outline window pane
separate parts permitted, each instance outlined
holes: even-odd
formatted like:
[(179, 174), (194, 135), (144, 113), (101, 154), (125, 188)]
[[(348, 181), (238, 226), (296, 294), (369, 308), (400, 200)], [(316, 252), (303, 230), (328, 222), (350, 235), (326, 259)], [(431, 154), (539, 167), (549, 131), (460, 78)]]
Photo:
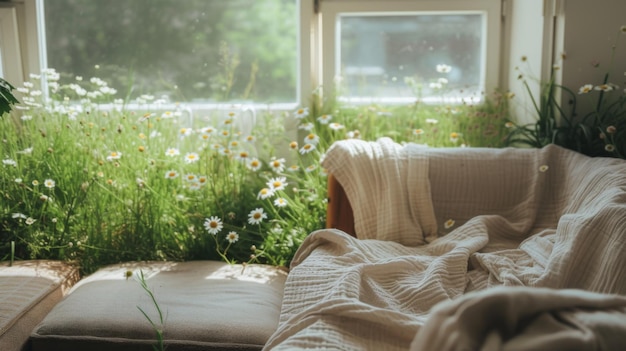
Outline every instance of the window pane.
[(339, 70), (341, 79), (340, 94), (346, 99), (395, 99), (404, 100), (412, 98), (437, 101), (443, 98), (454, 100), (478, 94), (483, 86), (481, 69), (484, 60), (483, 49), (483, 25), (484, 17), (480, 14), (422, 14), (400, 15), (366, 15), (344, 14), (339, 17), (339, 37), (340, 65)]
[(197, 101), (249, 101), (273, 103), (296, 101), (298, 20), (296, 0), (45, 0), (45, 18), (48, 67), (55, 69), (63, 75), (102, 78), (118, 91), (118, 97), (135, 98), (142, 94), (167, 95), (172, 102)]

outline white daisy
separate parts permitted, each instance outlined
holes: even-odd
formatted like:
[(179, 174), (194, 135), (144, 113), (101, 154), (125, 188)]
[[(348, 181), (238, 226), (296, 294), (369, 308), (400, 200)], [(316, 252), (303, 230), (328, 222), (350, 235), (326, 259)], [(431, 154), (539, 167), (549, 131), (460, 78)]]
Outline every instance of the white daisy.
[(54, 188), (55, 186), (55, 181), (51, 179), (46, 179), (44, 182), (45, 187), (50, 188)]
[(312, 144), (305, 144), (304, 146), (300, 148), (299, 152), (303, 155), (309, 153), (317, 148), (316, 147), (316, 146)]
[(178, 177), (179, 175), (177, 171), (173, 170), (169, 170), (165, 172), (165, 178), (169, 179), (173, 179)]
[(199, 155), (196, 153), (187, 153), (185, 156), (185, 162), (189, 164), (192, 163), (197, 162), (199, 159)]
[(274, 205), (278, 207), (286, 207), (288, 204), (287, 200), (281, 197), (278, 198), (274, 200)]
[(260, 190), (257, 196), (258, 199), (262, 199), (263, 200), (273, 196), (274, 194), (274, 190), (270, 188), (264, 188)]
[(268, 187), (274, 191), (278, 191), (286, 189), (285, 188), (288, 184), (286, 181), (286, 177), (277, 177), (275, 178), (271, 178), (267, 183)]
[(332, 117), (332, 115), (326, 114), (319, 116), (317, 119), (318, 122), (322, 124), (327, 124), (331, 121)]
[(118, 151), (114, 151), (110, 152), (109, 156), (107, 156), (107, 160), (110, 161), (120, 159), (122, 155), (122, 153)]
[(337, 123), (330, 123), (329, 126), (331, 129), (336, 131), (339, 130), (344, 129), (345, 127), (344, 125)]
[(182, 137), (186, 137), (192, 134), (193, 131), (192, 128), (188, 128), (184, 127), (179, 129), (179, 135)]
[(262, 166), (262, 162), (256, 158), (252, 158), (246, 165), (246, 167), (252, 171), (258, 171)]
[(294, 113), (294, 117), (301, 119), (309, 115), (309, 111), (308, 108), (304, 107), (306, 108), (301, 108), (295, 111)]
[(227, 240), (228, 240), (230, 244), (234, 243), (238, 241), (239, 237), (238, 233), (234, 232), (236, 231), (231, 231), (227, 234), (226, 239)]
[(248, 223), (251, 224), (260, 224), (263, 220), (267, 218), (267, 216), (264, 212), (263, 208), (256, 208), (256, 209), (250, 212), (248, 216)]
[(215, 216), (211, 216), (210, 218), (206, 218), (204, 224), (205, 229), (211, 234), (215, 235), (221, 231), (223, 227), (223, 225), (222, 221), (219, 217)]
[(285, 159), (283, 158), (276, 158), (274, 157), (270, 160), (269, 165), (272, 169), (274, 172), (279, 173), (283, 171), (284, 169)]
[(313, 133), (309, 133), (304, 139), (304, 143), (307, 143), (317, 145), (319, 141), (319, 136)]

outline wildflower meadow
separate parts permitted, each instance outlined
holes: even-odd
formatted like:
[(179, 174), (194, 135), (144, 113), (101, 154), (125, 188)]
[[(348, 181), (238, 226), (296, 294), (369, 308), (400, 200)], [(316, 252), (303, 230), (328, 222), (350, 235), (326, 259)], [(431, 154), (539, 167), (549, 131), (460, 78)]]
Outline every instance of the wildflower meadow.
[(120, 94), (99, 78), (63, 77), (53, 70), (47, 70), (16, 90), (20, 104), (0, 118), (0, 259), (53, 258), (77, 263), (86, 274), (106, 264), (134, 260), (192, 260), (203, 259), (288, 265), (298, 246), (309, 233), (325, 226), (327, 172), (320, 166), (326, 150), (337, 140), (348, 138), (371, 140), (386, 136), (400, 142), (413, 142), (437, 147), (502, 146), (506, 135), (507, 96), (498, 94), (480, 99), (481, 103), (437, 104), (412, 103), (407, 105), (384, 106), (374, 104), (350, 106), (314, 93), (307, 105), (288, 110), (256, 110), (244, 105), (217, 108), (203, 115), (184, 106), (146, 94), (132, 102), (118, 98)]

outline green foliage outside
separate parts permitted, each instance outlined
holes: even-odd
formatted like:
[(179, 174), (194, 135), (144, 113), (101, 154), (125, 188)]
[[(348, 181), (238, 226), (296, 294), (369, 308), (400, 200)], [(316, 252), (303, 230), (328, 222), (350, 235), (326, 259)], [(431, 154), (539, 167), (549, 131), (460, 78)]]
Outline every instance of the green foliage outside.
[[(167, 111), (151, 96), (142, 96), (139, 110), (129, 110), (105, 81), (95, 78), (88, 81), (65, 80), (51, 69), (43, 73), (48, 79), (51, 98), (46, 100), (37, 80), (19, 88), (24, 107), (19, 114), (4, 115), (0, 122), (2, 149), (0, 169), (0, 260), (8, 259), (14, 241), (16, 259), (52, 258), (75, 262), (86, 274), (105, 264), (135, 260), (187, 260), (206, 259), (287, 265), (305, 236), (325, 225), (326, 197), (326, 175), (319, 163), (328, 147), (336, 140), (351, 138), (372, 140), (386, 135), (399, 142), (416, 142), (438, 147), (483, 146), (503, 146), (508, 98), (498, 94), (487, 97), (485, 103), (475, 105), (433, 106), (420, 103), (389, 107), (374, 105), (351, 107), (313, 94), (310, 104), (295, 111), (264, 111), (257, 114), (257, 123), (249, 134), (240, 133), (251, 112), (245, 109), (220, 110), (208, 115), (194, 115), (191, 121), (183, 108)], [(296, 124), (298, 133), (290, 133), (285, 127)]]
[(46, 29), (48, 65), (55, 68), (65, 78), (96, 76), (107, 80), (110, 86), (120, 92), (118, 97), (126, 100), (135, 99), (144, 93), (161, 97), (165, 95), (172, 101), (235, 101), (286, 102), (295, 101), (297, 69), (297, 23), (296, 0), (187, 0), (181, 1), (159, 0), (51, 0), (44, 2)]

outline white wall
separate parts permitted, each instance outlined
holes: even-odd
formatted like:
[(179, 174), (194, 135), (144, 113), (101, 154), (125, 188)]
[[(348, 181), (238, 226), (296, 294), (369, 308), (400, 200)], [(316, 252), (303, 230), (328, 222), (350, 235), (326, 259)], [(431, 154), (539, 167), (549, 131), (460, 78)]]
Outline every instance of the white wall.
[[(566, 54), (566, 58), (563, 62), (563, 73), (562, 84), (577, 92), (580, 87), (585, 84), (601, 85), (604, 74), (609, 70), (611, 58), (611, 47), (617, 42), (616, 53), (610, 75), (609, 81), (621, 87), (615, 94), (623, 94), (626, 87), (626, 34), (620, 32), (620, 27), (626, 24), (626, 0), (564, 0), (563, 37), (563, 49)], [(587, 99), (580, 99), (584, 96), (579, 96), (579, 114), (590, 110), (591, 102)], [(592, 68), (592, 62), (599, 62), (599, 68)]]

